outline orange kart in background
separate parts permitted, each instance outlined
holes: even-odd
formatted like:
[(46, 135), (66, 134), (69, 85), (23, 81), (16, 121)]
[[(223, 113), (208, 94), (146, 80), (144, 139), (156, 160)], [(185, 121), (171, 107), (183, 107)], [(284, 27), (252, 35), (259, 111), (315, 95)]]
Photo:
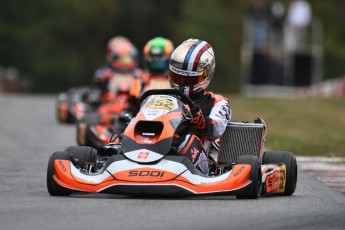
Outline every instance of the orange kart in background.
[(292, 195), (295, 191), (297, 179), (297, 162), (293, 154), (289, 152), (277, 151), (262, 152), (266, 133), (266, 126), (262, 119), (256, 119), (254, 123), (240, 122), (234, 122), (229, 125), (219, 141), (214, 143), (206, 152), (209, 160), (210, 170), (208, 175), (201, 173), (187, 157), (178, 154), (175, 136), (190, 132), (193, 128), (190, 111), (194, 106), (193, 102), (180, 91), (171, 89), (169, 90), (150, 90), (144, 93), (139, 101), (140, 109), (137, 115), (129, 124), (121, 135), (121, 141), (117, 144), (111, 143), (97, 150), (91, 147), (83, 146), (72, 146), (63, 151), (56, 152), (49, 158), (47, 173), (47, 184), (48, 192), (53, 196), (64, 196), (79, 192), (143, 195), (180, 195), (221, 194), (234, 195), (238, 198), (255, 199), (262, 195)]
[(87, 87), (82, 87), (78, 88), (72, 88), (65, 92), (59, 94), (56, 101), (56, 118), (59, 123), (74, 123), (78, 120), (82, 118), (86, 114), (96, 110), (100, 103), (100, 93), (98, 90)]
[(78, 145), (84, 145), (96, 148), (100, 147), (110, 142), (110, 139), (114, 131), (122, 129), (129, 120), (128, 116), (125, 110), (129, 108), (129, 100), (128, 102), (129, 93), (134, 81), (134, 77), (128, 74), (117, 74), (109, 83), (110, 92), (105, 95), (102, 99), (102, 103), (96, 111), (88, 114), (78, 121), (76, 125), (76, 133)]
[[(96, 149), (109, 143), (113, 134), (121, 131), (134, 115), (130, 109), (126, 111), (129, 107), (128, 98), (130, 95), (136, 98), (140, 97), (141, 92), (153, 89), (166, 89), (170, 87), (169, 81), (166, 76), (148, 76), (143, 90), (142, 85), (143, 80), (140, 78), (135, 78), (128, 96), (128, 91), (120, 92), (118, 93), (120, 94), (112, 99), (108, 99), (108, 103), (103, 104), (98, 110), (97, 113), (93, 113), (86, 116), (84, 118), (77, 122), (77, 144), (83, 146), (90, 146), (96, 148)], [(126, 87), (122, 87), (123, 90)]]

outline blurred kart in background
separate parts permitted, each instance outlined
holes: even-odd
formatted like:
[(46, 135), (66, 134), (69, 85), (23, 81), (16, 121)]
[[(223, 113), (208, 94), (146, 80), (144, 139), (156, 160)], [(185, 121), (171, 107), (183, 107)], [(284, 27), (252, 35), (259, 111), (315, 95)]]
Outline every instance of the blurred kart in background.
[[(113, 98), (109, 98), (107, 103), (102, 104), (97, 111), (85, 116), (77, 122), (76, 130), (77, 136), (77, 144), (83, 146), (90, 146), (96, 148), (103, 146), (110, 142), (112, 136), (116, 131), (121, 132), (125, 126), (131, 119), (134, 115), (132, 109), (129, 109), (128, 94), (128, 85), (124, 85), (117, 90), (119, 95)], [(150, 76), (145, 84), (144, 91), (155, 89), (167, 89), (171, 87), (167, 77), (159, 76)], [(137, 87), (138, 94), (141, 94), (141, 87)], [(141, 84), (141, 81), (136, 81), (135, 83)], [(137, 101), (131, 103), (137, 105)], [(115, 84), (111, 87), (116, 87), (116, 82)], [(136, 87), (136, 85), (134, 84), (131, 86)]]
[(294, 193), (297, 181), (297, 164), (295, 156), (291, 152), (281, 151), (263, 151), (266, 134), (266, 126), (263, 120), (258, 118), (253, 123), (247, 122), (231, 122), (226, 129), (225, 133), (206, 150), (209, 163), (209, 174), (203, 174), (187, 157), (178, 154), (175, 136), (187, 134), (192, 131), (193, 127), (191, 123), (191, 111), (194, 107), (193, 102), (179, 90), (150, 90), (144, 93), (139, 101), (140, 109), (136, 117), (128, 124), (123, 133), (118, 135), (120, 141), (116, 143), (112, 142), (98, 149), (86, 146), (71, 146), (64, 150), (53, 153), (49, 159), (47, 173), (47, 189), (51, 196), (65, 196), (75, 193), (85, 192), (90, 193), (107, 193), (137, 195), (186, 195), (217, 194), (234, 195), (240, 199), (255, 199), (262, 195), (280, 195), (289, 196)]
[(57, 98), (56, 103), (56, 118), (59, 123), (74, 123), (78, 120), (81, 119), (84, 115), (93, 111), (100, 105), (100, 93), (97, 89), (93, 89), (89, 87), (82, 87), (78, 88), (72, 88), (65, 92), (60, 93)]
[(103, 94), (102, 103), (97, 110), (87, 114), (77, 121), (76, 128), (77, 144), (83, 146), (85, 145), (97, 148), (109, 143), (112, 135), (116, 130), (120, 131), (131, 118), (132, 114), (130, 110), (129, 95), (130, 90), (133, 84), (133, 77), (125, 75), (117, 75), (109, 84), (109, 92), (104, 95)]
[(97, 111), (88, 114), (81, 118), (76, 124), (76, 128), (77, 144), (83, 146), (90, 146), (96, 148), (96, 149), (109, 143), (114, 132), (117, 131), (121, 131), (127, 123), (132, 118), (129, 112), (124, 111), (128, 106), (128, 94), (118, 94), (113, 100), (109, 100), (108, 102), (103, 104), (99, 107)]

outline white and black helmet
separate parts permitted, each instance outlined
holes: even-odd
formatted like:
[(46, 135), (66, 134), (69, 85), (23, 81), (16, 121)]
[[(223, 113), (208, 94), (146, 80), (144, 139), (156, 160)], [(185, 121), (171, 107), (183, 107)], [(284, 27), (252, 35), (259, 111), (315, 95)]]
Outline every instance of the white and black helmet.
[(188, 39), (176, 48), (171, 55), (171, 58), (169, 64), (169, 78), (171, 87), (182, 91), (186, 94), (190, 96), (203, 90), (207, 88), (214, 74), (215, 70), (215, 58), (213, 50), (209, 43), (201, 40), (195, 39)]

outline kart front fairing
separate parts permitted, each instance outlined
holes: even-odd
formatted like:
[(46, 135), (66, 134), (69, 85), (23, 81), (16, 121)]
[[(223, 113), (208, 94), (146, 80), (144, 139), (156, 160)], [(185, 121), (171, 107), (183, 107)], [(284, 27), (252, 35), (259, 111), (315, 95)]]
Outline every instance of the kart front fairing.
[(152, 95), (145, 100), (142, 105), (140, 110), (135, 119), (133, 119), (124, 132), (122, 142), (122, 151), (125, 156), (130, 159), (137, 162), (146, 163), (153, 162), (162, 159), (170, 151), (174, 137), (175, 132), (178, 127), (185, 119), (187, 110), (182, 102), (175, 97), (170, 95)]
[(199, 171), (195, 167), (187, 158), (179, 156), (166, 156), (156, 164), (141, 164), (127, 159), (122, 155), (113, 155), (107, 162), (99, 172), (95, 173), (85, 173), (81, 171), (69, 160), (55, 160), (54, 165), (55, 171), (54, 180), (61, 186), (76, 191), (105, 193), (126, 194), (140, 195), (147, 194), (154, 195), (154, 194), (177, 195), (223, 193), (236, 195), (246, 192), (252, 182), (249, 177), (251, 166), (246, 164), (235, 165), (231, 171), (216, 177), (211, 177), (204, 175)]

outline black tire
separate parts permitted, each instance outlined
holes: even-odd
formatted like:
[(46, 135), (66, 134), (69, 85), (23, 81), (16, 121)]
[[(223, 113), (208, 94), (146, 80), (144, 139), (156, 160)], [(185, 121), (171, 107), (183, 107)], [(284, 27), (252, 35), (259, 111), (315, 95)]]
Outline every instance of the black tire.
[(291, 196), (295, 191), (297, 183), (297, 163), (296, 158), (291, 152), (283, 151), (265, 151), (263, 155), (262, 160), (262, 164), (278, 164), (278, 165), (282, 164), (282, 163), (286, 165), (286, 184), (284, 192), (282, 195), (289, 196)]
[(261, 174), (261, 165), (259, 160), (257, 157), (249, 155), (243, 155), (239, 156), (236, 162), (236, 164), (250, 164), (252, 168), (250, 174), (250, 178), (252, 181), (251, 187), (243, 194), (239, 194), (235, 196), (239, 199), (256, 199), (260, 196), (261, 192), (262, 175)]
[(73, 119), (71, 114), (68, 110), (67, 112), (68, 113), (63, 115), (60, 106), (62, 102), (56, 102), (56, 118), (59, 123), (64, 124), (69, 124), (74, 122), (76, 120), (74, 119)]
[(78, 159), (78, 163), (79, 167), (83, 167), (86, 162), (92, 163), (96, 163), (97, 157), (97, 152), (94, 148), (87, 146), (71, 146), (67, 148), (66, 147), (65, 152), (69, 154), (69, 159)]
[(54, 172), (55, 174), (54, 161), (58, 159), (65, 160), (69, 160), (69, 153), (65, 152), (56, 152), (51, 155), (48, 163), (47, 174), (47, 187), (48, 191), (51, 196), (67, 196), (71, 194), (73, 192), (72, 191), (59, 185), (53, 178)]

